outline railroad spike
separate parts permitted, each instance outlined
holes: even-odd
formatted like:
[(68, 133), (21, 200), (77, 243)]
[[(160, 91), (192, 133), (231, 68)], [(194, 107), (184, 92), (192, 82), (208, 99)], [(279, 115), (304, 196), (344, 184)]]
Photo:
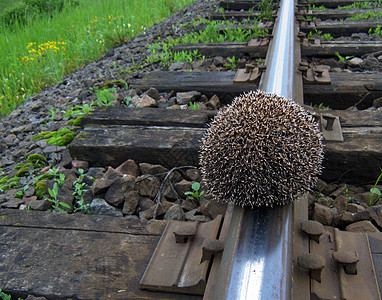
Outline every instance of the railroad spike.
[(357, 273), (357, 264), (359, 261), (358, 253), (355, 251), (349, 251), (341, 250), (339, 251), (333, 252), (332, 256), (333, 258), (338, 264), (343, 266), (344, 268), (345, 273), (351, 275), (356, 275)]
[(323, 225), (320, 223), (316, 221), (310, 220), (306, 220), (308, 221), (303, 221), (301, 224), (301, 230), (305, 233), (312, 239), (318, 243), (319, 243), (320, 236), (324, 233), (325, 230)]
[(321, 276), (322, 270), (325, 266), (325, 258), (320, 255), (310, 253), (306, 253), (297, 257), (297, 262), (298, 266), (299, 266), (310, 271), (311, 278), (321, 283)]

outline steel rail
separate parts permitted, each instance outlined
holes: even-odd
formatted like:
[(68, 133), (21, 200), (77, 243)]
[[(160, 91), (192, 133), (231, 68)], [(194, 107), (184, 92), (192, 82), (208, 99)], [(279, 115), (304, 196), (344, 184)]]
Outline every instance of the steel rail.
[[(235, 207), (224, 251), (222, 257), (213, 299), (243, 300), (248, 299), (254, 300), (259, 299), (267, 300), (272, 299), (291, 299), (293, 245), (292, 241), (293, 205), (254, 209)], [(259, 89), (293, 99), (294, 79), (295, 72), (294, 67), (295, 23), (294, 13), (295, 9), (295, 0), (281, 0), (277, 18), (273, 33), (273, 38), (266, 59), (266, 70), (260, 81)]]

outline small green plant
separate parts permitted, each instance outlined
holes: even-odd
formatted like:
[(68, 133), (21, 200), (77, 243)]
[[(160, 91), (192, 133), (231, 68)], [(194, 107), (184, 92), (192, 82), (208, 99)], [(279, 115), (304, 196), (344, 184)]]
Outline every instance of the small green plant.
[(338, 6), (337, 8), (341, 10), (342, 9), (358, 9), (367, 8), (365, 9), (376, 7), (381, 7), (382, 1), (380, 0), (371, 2), (369, 1), (355, 2), (349, 5), (343, 6)]
[(191, 187), (192, 191), (188, 191), (184, 193), (190, 200), (196, 202), (199, 206), (200, 202), (200, 198), (204, 193), (204, 191), (199, 192), (200, 188), (200, 183), (198, 182), (194, 182)]
[(49, 109), (50, 120), (53, 121), (54, 119), (54, 117), (57, 113), (58, 112), (61, 110), (57, 108), (56, 109), (52, 107)]
[[(375, 187), (377, 186), (379, 182), (382, 177), (382, 169), (381, 167), (381, 172), (376, 181), (373, 187), (373, 188), (370, 189), (371, 194), (372, 192), (369, 202), (369, 206), (373, 206), (377, 204), (381, 198), (382, 196), (382, 194), (379, 188)], [(377, 198), (374, 198), (375, 197)]]
[(117, 96), (113, 95), (116, 93), (116, 89), (114, 88), (110, 88), (112, 89), (105, 89), (96, 91), (97, 100), (96, 98), (95, 103), (95, 104), (101, 107), (102, 106), (108, 106), (112, 105), (117, 98)]
[(84, 171), (83, 169), (77, 169), (80, 174), (80, 176), (75, 180), (73, 184), (74, 190), (73, 194), (72, 194), (75, 198), (74, 212), (76, 212), (80, 211), (85, 213), (86, 214), (91, 214), (90, 209), (89, 211), (90, 204), (84, 204), (84, 200), (83, 195), (87, 190), (86, 188), (86, 184), (83, 180), (85, 176)]
[(324, 106), (323, 103), (318, 104), (318, 105), (316, 104), (312, 105), (312, 103), (309, 105), (313, 107), (313, 109), (322, 111), (325, 110), (330, 110), (330, 107), (328, 106)]
[(371, 35), (375, 35), (381, 37), (382, 37), (382, 30), (381, 25), (377, 25), (377, 27), (373, 29), (374, 28), (370, 28), (368, 31), (369, 34)]
[(192, 103), (194, 102), (190, 102), (189, 104), (191, 109), (194, 110), (198, 110), (198, 106), (197, 102)]
[(349, 191), (346, 187), (346, 189), (344, 193), (345, 197), (347, 198), (347, 202), (349, 203), (353, 201), (354, 199), (355, 198), (349, 195)]
[(307, 38), (315, 37), (316, 36), (323, 39), (324, 40), (328, 40), (328, 41), (333, 39), (333, 37), (328, 33), (322, 33), (322, 31), (318, 30), (314, 30), (316, 31), (310, 31), (307, 36)]
[(65, 181), (65, 174), (61, 173), (60, 173), (58, 169), (54, 167), (53, 166), (50, 170), (49, 168), (49, 172), (53, 177), (54, 179), (58, 184), (61, 188), (64, 185)]
[(343, 62), (347, 62), (346, 61), (351, 59), (355, 57), (353, 56), (346, 56), (344, 57), (339, 54), (340, 53), (336, 51), (335, 54), (338, 59)]
[(237, 61), (234, 55), (232, 58), (228, 57), (227, 60), (230, 62), (223, 65), (226, 67), (228, 67), (232, 69), (233, 70), (237, 70)]
[(67, 203), (63, 202), (58, 199), (58, 186), (56, 181), (53, 186), (53, 189), (48, 189), (49, 194), (51, 198), (45, 197), (48, 201), (52, 202), (52, 208), (50, 211), (56, 212), (67, 213), (67, 211), (62, 208), (72, 209), (71, 208)]
[[(0, 298), (3, 300), (12, 300), (12, 299), (11, 295), (7, 294), (2, 291), (2, 289), (0, 289)], [(22, 298), (18, 298), (18, 300), (22, 300)]]
[(312, 10), (327, 10), (329, 9), (324, 6), (325, 5), (317, 6), (313, 4), (309, 4), (309, 8), (307, 9)]
[(365, 20), (378, 20), (382, 18), (382, 12), (368, 11), (364, 12), (366, 13), (357, 13), (352, 16), (349, 19), (352, 21)]
[(304, 21), (310, 21), (315, 22), (316, 21), (316, 17), (315, 17), (308, 15), (307, 16), (303, 16), (302, 19)]

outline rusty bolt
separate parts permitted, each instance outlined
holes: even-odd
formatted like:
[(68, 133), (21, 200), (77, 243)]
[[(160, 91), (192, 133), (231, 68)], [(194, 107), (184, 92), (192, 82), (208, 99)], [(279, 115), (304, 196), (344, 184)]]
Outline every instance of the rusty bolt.
[(325, 70), (323, 69), (314, 69), (314, 71), (317, 75), (318, 77), (322, 77)]
[(206, 239), (203, 241), (202, 248), (202, 256), (201, 263), (206, 260), (210, 260), (213, 254), (217, 254), (222, 252), (224, 249), (224, 243), (221, 241), (214, 239)]
[(357, 264), (359, 260), (358, 253), (355, 251), (346, 251), (343, 250), (339, 251), (333, 252), (332, 256), (333, 258), (338, 264), (343, 266), (346, 274), (352, 275), (356, 275), (357, 273)]
[(176, 243), (185, 243), (187, 242), (189, 238), (193, 238), (195, 236), (197, 229), (197, 222), (188, 222), (191, 224), (181, 224), (184, 226), (180, 226), (176, 228), (175, 229), (173, 232), (175, 237)]
[(301, 267), (310, 271), (311, 278), (321, 283), (321, 276), (322, 270), (325, 266), (325, 258), (320, 255), (308, 253), (303, 254), (297, 257), (297, 264)]
[(245, 68), (245, 73), (250, 73), (252, 70), (253, 68), (254, 70), (255, 66), (251, 64), (246, 64), (245, 66), (246, 70)]
[(298, 71), (300, 71), (303, 75), (304, 76), (308, 75), (307, 74), (307, 72), (309, 68), (306, 66), (300, 66), (298, 67)]
[(297, 35), (300, 40), (300, 42), (303, 42), (305, 35), (305, 33), (301, 32), (300, 31)]
[(320, 223), (316, 221), (310, 220), (306, 220), (308, 221), (303, 221), (301, 224), (301, 228), (304, 233), (305, 233), (312, 239), (318, 243), (319, 243), (320, 236), (324, 233), (324, 226)]
[(266, 65), (264, 64), (260, 64), (262, 65), (258, 65), (259, 72), (261, 72), (265, 71), (266, 67)]

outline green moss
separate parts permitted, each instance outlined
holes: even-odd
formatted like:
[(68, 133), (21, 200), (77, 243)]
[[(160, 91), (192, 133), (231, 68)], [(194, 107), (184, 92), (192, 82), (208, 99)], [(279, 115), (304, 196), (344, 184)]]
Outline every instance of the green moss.
[(63, 129), (57, 131), (47, 132), (41, 132), (32, 139), (37, 140), (46, 139), (48, 144), (59, 146), (65, 146), (71, 142), (74, 138), (74, 132), (71, 130), (67, 128), (63, 128)]
[(19, 170), (16, 174), (17, 177), (23, 177), (29, 174), (29, 167), (25, 167), (25, 166), (20, 169)]
[(52, 180), (54, 177), (54, 175), (48, 172), (45, 173), (40, 176), (39, 175), (39, 180), (43, 180), (47, 179), (48, 180)]
[(65, 124), (75, 126), (80, 126), (81, 124), (81, 118), (83, 117), (79, 116), (76, 119), (70, 120)]
[(3, 184), (7, 182), (8, 180), (8, 176), (4, 176), (4, 177), (0, 179), (0, 184)]
[(55, 136), (47, 140), (47, 144), (48, 143), (52, 145), (61, 146), (65, 146), (69, 144), (74, 138), (74, 132), (70, 132), (72, 133), (68, 133), (62, 136)]
[(38, 182), (37, 181), (35, 188), (35, 193), (38, 199), (42, 199), (46, 192), (46, 186), (47, 180), (42, 180)]
[(39, 154), (32, 154), (28, 156), (27, 160), (33, 163), (37, 162), (38, 161), (42, 161), (46, 162), (47, 161), (45, 157)]
[(15, 167), (12, 169), (18, 170), (23, 167), (23, 163), (17, 163)]
[(126, 83), (124, 81), (120, 80), (115, 80), (111, 82), (113, 83), (113, 84), (120, 88), (124, 88), (126, 85)]
[(15, 198), (17, 198), (22, 199), (23, 197), (23, 191), (19, 191), (15, 194)]

